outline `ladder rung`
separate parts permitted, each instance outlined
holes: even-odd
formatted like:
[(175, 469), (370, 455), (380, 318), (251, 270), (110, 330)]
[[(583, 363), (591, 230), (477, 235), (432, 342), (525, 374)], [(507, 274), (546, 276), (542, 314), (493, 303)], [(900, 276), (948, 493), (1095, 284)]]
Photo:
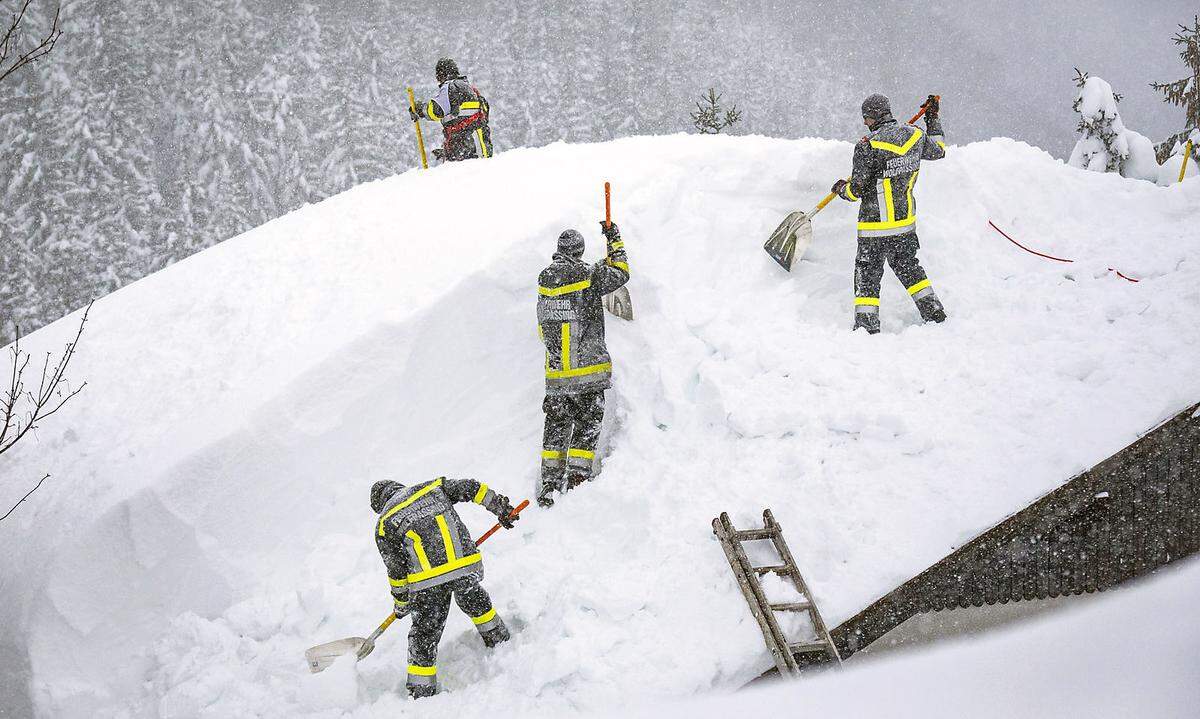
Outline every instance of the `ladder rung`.
[(762, 575), (771, 572), (781, 573), (789, 569), (788, 565), (773, 565), (769, 566), (754, 567), (753, 568), (757, 574)]
[(773, 538), (775, 530), (767, 528), (761, 529), (740, 530), (733, 533), (733, 538), (738, 541), (748, 541)]
[(774, 611), (784, 611), (801, 612), (810, 610), (812, 607), (811, 603), (803, 602), (798, 603), (786, 603), (770, 604), (769, 607)]
[(790, 644), (789, 649), (794, 652), (812, 652), (816, 651), (825, 652), (829, 652), (829, 646), (824, 643), (798, 643), (794, 644)]

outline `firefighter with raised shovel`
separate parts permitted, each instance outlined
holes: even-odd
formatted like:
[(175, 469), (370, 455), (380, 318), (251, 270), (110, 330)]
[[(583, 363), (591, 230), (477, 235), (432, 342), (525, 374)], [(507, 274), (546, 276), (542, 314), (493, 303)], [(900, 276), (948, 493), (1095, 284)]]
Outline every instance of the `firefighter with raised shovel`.
[[(919, 246), (916, 231), (916, 207), (914, 189), (922, 160), (937, 160), (945, 157), (945, 145), (939, 116), (940, 96), (930, 95), (921, 109), (908, 123), (900, 124), (892, 115), (889, 101), (884, 95), (869, 96), (862, 104), (862, 118), (870, 133), (855, 146), (851, 178), (835, 182), (830, 192), (811, 213), (795, 212), (788, 215), (763, 247), (788, 272), (795, 260), (802, 256), (812, 238), (811, 219), (837, 195), (850, 202), (861, 202), (858, 217), (858, 249), (855, 267), (855, 329), (862, 328), (871, 334), (879, 332), (879, 295), (885, 262), (890, 265), (915, 302), (923, 320), (927, 322), (943, 322), (947, 316), (916, 256)], [(927, 125), (924, 131), (912, 125), (923, 116)]]
[[(509, 632), (481, 584), (484, 569), (478, 546), (502, 526), (511, 529), (528, 501), (513, 509), (507, 498), (474, 479), (437, 479), (409, 487), (394, 481), (378, 481), (371, 487), (370, 506), (378, 516), (373, 533), (388, 574), (395, 611), (367, 638), (348, 638), (314, 647), (305, 652), (311, 672), (320, 672), (340, 656), (355, 653), (360, 660), (372, 652), (376, 640), (397, 618), (413, 617), (409, 635), (407, 689), (412, 698), (430, 697), (438, 692), (436, 657), (452, 597), (460, 609), (471, 618), (484, 644), (489, 648), (509, 640)], [(475, 542), (453, 506), (464, 501), (478, 504), (498, 518), (499, 523)]]

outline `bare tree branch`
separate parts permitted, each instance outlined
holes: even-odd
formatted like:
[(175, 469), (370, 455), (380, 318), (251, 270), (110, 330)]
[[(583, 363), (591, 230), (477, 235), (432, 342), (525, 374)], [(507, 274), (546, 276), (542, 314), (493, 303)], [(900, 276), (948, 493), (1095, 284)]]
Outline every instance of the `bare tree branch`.
[[(51, 52), (55, 44), (61, 35), (60, 21), (61, 15), (61, 5), (57, 6), (50, 27), (45, 36), (40, 39), (35, 46), (22, 53), (16, 50), (22, 34), (22, 24), (32, 0), (21, 0), (20, 8), (11, 18), (8, 28), (0, 39), (0, 82), (19, 69), (40, 59)], [(18, 52), (12, 61), (13, 52)]]
[[(92, 304), (89, 304), (82, 316), (76, 335), (65, 347), (63, 354), (51, 368), (51, 353), (46, 354), (37, 391), (25, 391), (23, 377), (31, 357), (19, 349), (20, 334), (11, 349), (12, 366), (9, 387), (0, 401), (0, 411), (3, 415), (3, 424), (0, 428), (0, 456), (32, 430), (37, 428), (39, 422), (53, 415), (87, 386), (86, 381), (72, 390), (65, 376), (88, 320)], [(28, 406), (23, 412), (17, 407), (23, 398)]]
[(25, 501), (41, 486), (43, 482), (50, 478), (50, 474), (45, 474), (41, 480), (15, 504), (2, 516), (0, 516), (0, 521), (4, 521), (10, 515), (14, 512), (19, 505)]

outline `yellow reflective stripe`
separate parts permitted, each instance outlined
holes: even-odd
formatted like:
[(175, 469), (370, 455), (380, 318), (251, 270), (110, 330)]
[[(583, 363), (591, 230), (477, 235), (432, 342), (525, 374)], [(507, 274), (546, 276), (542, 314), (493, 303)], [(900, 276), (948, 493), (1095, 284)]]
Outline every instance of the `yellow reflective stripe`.
[[(406, 533), (407, 537), (413, 541), (414, 546), (414, 550), (417, 554), (418, 560), (423, 570), (427, 571), (431, 569), (431, 565), (425, 552), (421, 538), (418, 534), (411, 530)], [(414, 574), (410, 573), (407, 579), (412, 583)]]
[(850, 183), (848, 179), (846, 186), (845, 184), (844, 189), (849, 200), (854, 201), (858, 201), (859, 199), (853, 192)]
[(915, 216), (910, 216), (909, 218), (888, 222), (883, 221), (879, 222), (858, 222), (858, 229), (863, 229), (867, 230), (874, 229), (890, 229), (910, 225), (916, 222)]
[(443, 478), (439, 478), (430, 484), (390, 510), (380, 519), (378, 531), (378, 536), (385, 536), (384, 522), (399, 511), (407, 507), (428, 493), (441, 486)]
[(563, 379), (603, 372), (611, 370), (612, 366), (611, 362), (574, 369), (557, 371), (553, 370), (547, 370), (546, 377), (549, 379)]
[(920, 129), (914, 129), (913, 133), (903, 146), (898, 146), (894, 144), (882, 141), (875, 140), (871, 140), (870, 143), (874, 148), (886, 150), (894, 153), (898, 155), (904, 155), (912, 148), (923, 134)]
[(435, 102), (432, 99), (428, 101), (426, 108), (426, 114), (430, 119), (435, 120), (441, 120), (442, 116), (438, 115)]
[(557, 296), (580, 291), (590, 287), (590, 279), (575, 283), (554, 288), (539, 286), (539, 294), (545, 296)]
[(389, 582), (392, 587), (402, 587), (407, 585), (408, 583), (407, 579), (394, 579), (389, 576)]
[(936, 143), (944, 152), (946, 149), (946, 147), (943, 141), (936, 141)]
[(855, 297), (855, 306), (864, 305), (879, 306), (880, 302), (879, 298), (869, 297)]
[(408, 667), (408, 673), (421, 676), (436, 676), (437, 670), (436, 665), (434, 666), (426, 667), (418, 665), (410, 665)]
[(457, 558), (453, 546), (448, 525), (443, 515), (439, 514), (435, 518), (439, 528), (445, 548), (446, 557), (448, 562), (454, 562)]
[(570, 345), (571, 341), (570, 332), (570, 322), (563, 322), (561, 326), (561, 352), (562, 370), (571, 370), (570, 353)]
[(431, 569), (416, 573), (413, 573), (408, 576), (410, 583), (415, 583), (439, 576), (463, 567), (479, 562), (482, 558), (482, 554), (473, 554)]
[(611, 249), (614, 250), (619, 250), (624, 248), (625, 244), (623, 241), (618, 241), (613, 243)]
[(919, 171), (912, 174), (908, 183), (906, 196), (907, 204), (907, 216), (911, 217), (914, 216), (914, 204), (912, 192)]
[(911, 295), (931, 286), (930, 280), (925, 279), (907, 288), (908, 293)]
[(476, 128), (475, 133), (479, 144), (480, 152), (483, 158), (486, 159), (490, 157), (483, 137), (482, 128)]
[(626, 272), (626, 273), (630, 273), (629, 267), (627, 263), (618, 261), (619, 262), (609, 262), (610, 266), (620, 269)]
[(563, 455), (562, 451), (550, 450), (543, 450), (540, 456), (544, 459), (561, 459)]
[(594, 451), (572, 448), (568, 450), (568, 457), (577, 457), (589, 459), (593, 459), (595, 455)]
[(467, 101), (460, 104), (460, 110), (465, 109), (480, 109), (480, 103), (477, 101)]
[(481, 482), (480, 488), (474, 497), (473, 502), (480, 504), (482, 503), (485, 497), (488, 490), (487, 484)]
[(496, 616), (496, 610), (492, 608), (482, 616), (478, 617), (472, 617), (473, 624), (480, 625), (493, 620)]
[(885, 196), (885, 203), (887, 212), (885, 222), (896, 221), (895, 211), (891, 180), (889, 177), (882, 180), (883, 191)]

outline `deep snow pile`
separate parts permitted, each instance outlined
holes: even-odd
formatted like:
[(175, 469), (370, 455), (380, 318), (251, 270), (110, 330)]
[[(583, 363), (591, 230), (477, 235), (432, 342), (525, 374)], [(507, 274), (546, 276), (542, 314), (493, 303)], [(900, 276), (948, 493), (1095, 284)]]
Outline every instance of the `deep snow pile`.
[[(779, 683), (730, 696), (651, 706), (611, 714), (622, 719), (723, 719), (730, 716), (768, 715), (781, 706), (803, 707), (805, 715), (843, 717), (885, 716), (957, 719), (964, 716), (985, 717), (1085, 716), (1095, 718), (1155, 717), (1159, 719), (1194, 719), (1200, 700), (1200, 624), (1192, 620), (1196, 593), (1200, 588), (1200, 559), (1188, 559), (1114, 591), (1080, 600), (1036, 619), (1023, 621), (986, 635), (973, 635), (915, 652), (891, 654), (881, 661), (853, 661), (840, 671), (806, 676), (804, 681)], [(949, 616), (976, 614), (978, 610), (953, 611)]]
[[(918, 326), (912, 302), (889, 275), (882, 294), (883, 335), (851, 334), (854, 207), (838, 202), (819, 216), (810, 254), (787, 277), (760, 248), (785, 212), (813, 204), (849, 166), (851, 146), (836, 141), (676, 136), (526, 150), (373, 183), (286, 216), (99, 301), (73, 373), (90, 387), (5, 464), (4, 500), (47, 470), (55, 479), (0, 529), (19, 549), (0, 556), (0, 655), (16, 658), (6, 683), (28, 674), (41, 716), (383, 716), (481, 716), (611, 708), (645, 695), (676, 696), (740, 685), (772, 665), (708, 525), (724, 509), (745, 525), (772, 507), (829, 623), (835, 624), (1019, 506), (1132, 441), (1143, 430), (1200, 397), (1200, 330), (1187, 311), (1200, 300), (1200, 207), (1191, 182), (1166, 188), (1072, 169), (1029, 146), (1005, 139), (952, 148), (947, 160), (925, 166), (918, 189), (924, 261), (952, 319), (943, 326)], [(541, 352), (534, 325), (535, 280), (563, 227), (579, 227), (599, 253), (600, 182), (615, 184), (615, 215), (630, 248), (636, 323), (609, 322), (616, 373), (598, 480), (486, 544), (487, 586), (517, 636), (489, 657), (467, 619), (453, 611), (438, 660), (446, 694), (413, 706), (401, 700), (407, 621), (394, 626), (368, 661), (308, 676), (301, 652), (314, 643), (369, 632), (391, 607), (374, 542), (366, 489), (376, 479), (474, 475), (515, 497), (531, 495), (540, 449)], [(1033, 245), (1079, 261), (1066, 267), (1022, 253), (986, 227), (989, 218)], [(72, 317), (29, 337), (29, 350), (55, 349), (74, 328)], [(478, 532), (490, 525), (485, 513), (462, 512)], [(1143, 280), (1119, 280), (1108, 266)]]

